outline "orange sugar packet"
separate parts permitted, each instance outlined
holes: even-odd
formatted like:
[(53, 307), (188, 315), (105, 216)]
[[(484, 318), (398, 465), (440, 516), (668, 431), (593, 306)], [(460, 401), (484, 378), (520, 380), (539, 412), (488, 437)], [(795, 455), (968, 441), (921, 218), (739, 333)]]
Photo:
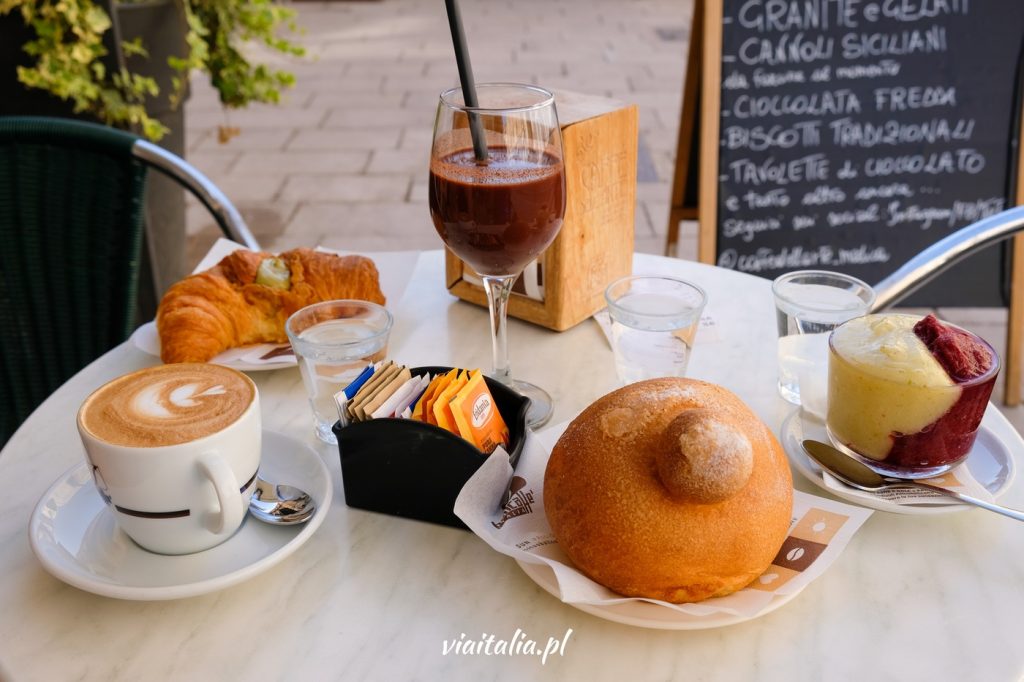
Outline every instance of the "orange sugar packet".
[(436, 426), (437, 423), (433, 413), (433, 406), (437, 398), (443, 391), (455, 378), (460, 370), (454, 369), (447, 373), (439, 376), (437, 385), (429, 398), (424, 400), (423, 413), (423, 421)]
[(438, 386), (440, 385), (447, 375), (438, 373), (431, 381), (420, 397), (413, 409), (411, 418), (418, 421), (427, 422), (425, 407), (428, 401), (432, 400), (437, 391)]
[(435, 399), (432, 406), (432, 412), (437, 426), (457, 435), (461, 435), (455, 422), (448, 401), (468, 382), (469, 372), (461, 369), (460, 372)]
[(500, 445), (507, 445), (509, 440), (509, 431), (479, 370), (475, 370), (465, 385), (449, 400), (448, 405), (459, 430), (460, 435), (486, 454), (490, 454)]

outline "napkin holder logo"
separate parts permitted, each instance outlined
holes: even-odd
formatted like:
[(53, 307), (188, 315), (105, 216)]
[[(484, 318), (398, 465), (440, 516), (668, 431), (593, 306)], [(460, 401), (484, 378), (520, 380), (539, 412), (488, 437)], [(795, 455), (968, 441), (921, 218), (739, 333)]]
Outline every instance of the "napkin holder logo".
[(532, 489), (524, 490), (527, 481), (519, 476), (512, 476), (501, 518), (498, 522), (491, 522), (496, 529), (501, 529), (507, 521), (513, 518), (527, 514), (532, 513), (535, 499)]

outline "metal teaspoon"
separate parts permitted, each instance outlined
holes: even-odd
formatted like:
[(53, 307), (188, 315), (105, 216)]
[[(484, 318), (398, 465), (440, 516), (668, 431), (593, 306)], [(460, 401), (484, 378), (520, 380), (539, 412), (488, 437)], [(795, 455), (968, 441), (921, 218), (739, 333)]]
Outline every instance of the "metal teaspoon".
[(1024, 512), (991, 503), (941, 487), (910, 479), (883, 476), (828, 444), (812, 440), (803, 440), (803, 446), (808, 455), (823, 468), (838, 479), (855, 488), (867, 491), (879, 491), (894, 488), (920, 488), (940, 493), (1020, 521), (1024, 521)]
[(293, 525), (302, 523), (311, 518), (317, 506), (309, 494), (293, 486), (281, 484), (275, 485), (257, 477), (253, 494), (249, 504), (249, 512), (260, 521), (276, 525)]

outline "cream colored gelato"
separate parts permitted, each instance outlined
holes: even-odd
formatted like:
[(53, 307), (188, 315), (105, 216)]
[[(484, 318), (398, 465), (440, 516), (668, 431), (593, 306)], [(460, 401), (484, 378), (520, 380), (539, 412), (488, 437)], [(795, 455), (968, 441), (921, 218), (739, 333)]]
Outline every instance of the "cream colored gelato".
[(958, 401), (962, 391), (912, 329), (920, 319), (914, 315), (868, 315), (849, 321), (836, 329), (832, 336), (829, 369), (828, 427), (835, 438), (862, 455), (880, 461), (885, 459), (893, 446), (892, 434), (915, 434), (937, 421)]

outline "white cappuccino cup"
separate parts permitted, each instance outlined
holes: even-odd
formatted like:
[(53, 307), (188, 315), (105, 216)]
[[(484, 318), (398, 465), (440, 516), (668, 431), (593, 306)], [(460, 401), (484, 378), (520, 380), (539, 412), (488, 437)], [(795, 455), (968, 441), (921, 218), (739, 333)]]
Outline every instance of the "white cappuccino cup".
[(183, 363), (150, 367), (115, 379), (92, 393), (81, 406), (76, 421), (98, 492), (114, 513), (118, 526), (142, 548), (161, 554), (187, 554), (211, 548), (230, 538), (243, 522), (254, 488), (260, 460), (261, 422), (258, 390), (250, 378), (240, 372), (219, 365)]

